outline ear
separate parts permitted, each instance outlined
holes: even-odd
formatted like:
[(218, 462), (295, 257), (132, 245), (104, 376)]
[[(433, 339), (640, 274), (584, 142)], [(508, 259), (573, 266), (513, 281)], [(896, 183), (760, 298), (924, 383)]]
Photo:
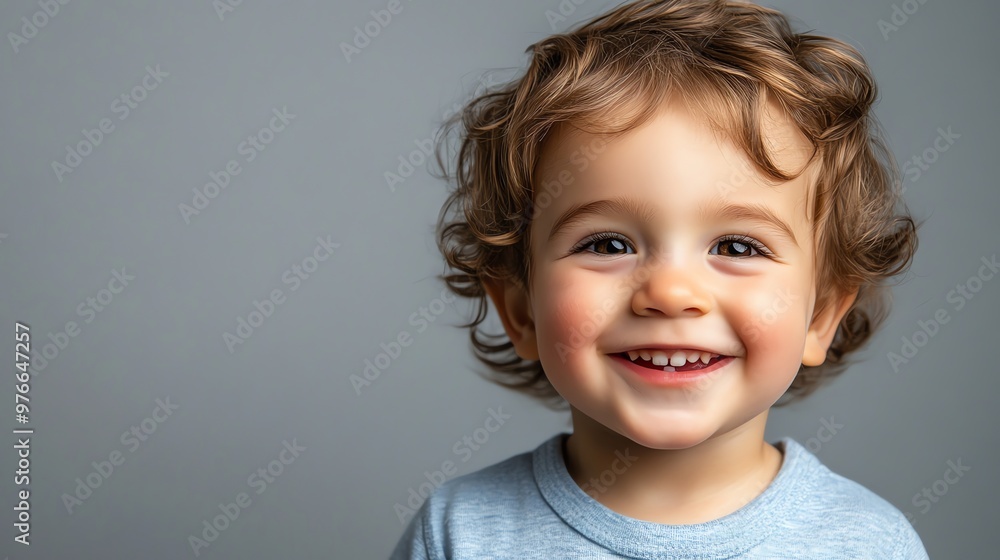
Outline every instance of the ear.
[(823, 312), (814, 318), (806, 333), (806, 341), (802, 359), (802, 363), (807, 366), (819, 366), (825, 362), (827, 353), (840, 322), (858, 295), (858, 288), (843, 296), (838, 300), (831, 302)]
[(530, 307), (530, 301), (524, 289), (510, 281), (491, 279), (485, 279), (484, 286), (497, 310), (505, 330), (512, 343), (518, 356), (526, 360), (539, 360), (539, 355), (533, 319)]

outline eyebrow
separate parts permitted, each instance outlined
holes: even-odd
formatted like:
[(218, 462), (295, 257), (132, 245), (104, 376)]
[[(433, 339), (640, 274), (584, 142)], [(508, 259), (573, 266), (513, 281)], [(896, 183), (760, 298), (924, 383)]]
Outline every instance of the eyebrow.
[[(620, 196), (613, 198), (578, 204), (571, 207), (558, 218), (551, 229), (548, 238), (550, 242), (560, 231), (585, 220), (586, 216), (617, 215), (631, 216), (642, 222), (652, 222), (657, 216), (655, 210), (630, 197)], [(727, 203), (721, 206), (713, 207), (703, 204), (699, 206), (699, 216), (706, 220), (752, 221), (768, 226), (774, 233), (784, 236), (798, 246), (798, 241), (791, 227), (764, 204), (756, 203), (743, 204)]]
[(572, 206), (557, 219), (549, 233), (549, 240), (553, 239), (560, 231), (585, 220), (587, 216), (622, 215), (635, 217), (644, 222), (652, 221), (656, 217), (656, 213), (651, 207), (645, 206), (636, 200), (629, 197), (621, 196), (614, 198), (583, 203)]
[(703, 205), (700, 209), (701, 216), (707, 219), (717, 219), (739, 221), (750, 221), (759, 223), (767, 226), (775, 233), (783, 236), (790, 240), (797, 246), (799, 245), (793, 229), (767, 206), (759, 203), (736, 204), (729, 203), (719, 207), (707, 208)]

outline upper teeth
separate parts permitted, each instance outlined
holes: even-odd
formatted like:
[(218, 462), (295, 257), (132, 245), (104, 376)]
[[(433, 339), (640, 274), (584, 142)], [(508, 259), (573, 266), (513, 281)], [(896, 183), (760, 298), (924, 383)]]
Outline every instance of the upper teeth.
[(686, 351), (680, 350), (674, 351), (670, 354), (660, 350), (638, 350), (636, 351), (628, 351), (629, 358), (634, 361), (641, 357), (644, 360), (651, 361), (654, 365), (678, 367), (685, 365), (685, 363), (693, 363), (699, 360), (706, 365), (711, 359), (720, 355), (707, 352), (702, 352), (691, 350)]

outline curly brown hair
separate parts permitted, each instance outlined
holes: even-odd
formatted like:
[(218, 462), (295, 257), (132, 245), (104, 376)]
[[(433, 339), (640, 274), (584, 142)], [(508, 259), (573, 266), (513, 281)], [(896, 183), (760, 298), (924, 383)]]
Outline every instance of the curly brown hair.
[[(777, 10), (741, 2), (722, 0), (632, 1), (575, 28), (533, 44), (525, 51), (532, 57), (525, 74), (470, 100), (461, 112), (446, 120), (435, 151), (442, 178), (456, 183), (443, 206), (437, 224), (437, 243), (452, 272), (440, 276), (454, 294), (479, 301), (475, 316), (466, 324), (477, 359), (489, 367), (484, 376), (498, 383), (539, 397), (555, 408), (566, 405), (548, 381), (540, 361), (521, 359), (505, 334), (487, 334), (480, 328), (488, 313), (485, 280), (510, 280), (529, 290), (531, 275), (529, 224), (536, 193), (534, 176), (543, 140), (555, 124), (568, 123), (591, 132), (613, 136), (624, 134), (648, 121), (670, 91), (676, 91), (714, 127), (743, 150), (761, 173), (778, 182), (794, 179), (776, 167), (767, 152), (763, 122), (766, 100), (775, 99), (812, 145), (821, 167), (815, 187), (812, 224), (817, 245), (815, 317), (841, 296), (857, 290), (857, 297), (840, 322), (822, 365), (802, 365), (779, 406), (804, 397), (848, 367), (848, 355), (862, 348), (887, 316), (891, 303), (889, 279), (908, 270), (917, 247), (917, 228), (902, 199), (900, 172), (871, 109), (879, 96), (870, 69), (858, 51), (844, 42), (820, 35), (793, 32), (788, 18)], [(449, 130), (460, 123), (462, 127), (454, 174), (444, 164)]]

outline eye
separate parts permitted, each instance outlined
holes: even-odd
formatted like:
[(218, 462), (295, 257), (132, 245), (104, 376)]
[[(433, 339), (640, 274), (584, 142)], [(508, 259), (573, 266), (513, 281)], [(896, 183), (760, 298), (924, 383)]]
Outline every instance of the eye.
[(746, 235), (730, 235), (722, 238), (716, 243), (716, 247), (729, 247), (725, 252), (711, 253), (735, 258), (747, 258), (755, 256), (760, 256), (770, 257), (772, 254), (762, 243)]
[(597, 254), (611, 256), (627, 254), (626, 250), (630, 249), (635, 252), (626, 238), (619, 234), (612, 232), (598, 232), (588, 237), (578, 244), (570, 253), (574, 254), (582, 252), (592, 246), (596, 249), (602, 248), (610, 252), (605, 253), (599, 250), (593, 251)]

